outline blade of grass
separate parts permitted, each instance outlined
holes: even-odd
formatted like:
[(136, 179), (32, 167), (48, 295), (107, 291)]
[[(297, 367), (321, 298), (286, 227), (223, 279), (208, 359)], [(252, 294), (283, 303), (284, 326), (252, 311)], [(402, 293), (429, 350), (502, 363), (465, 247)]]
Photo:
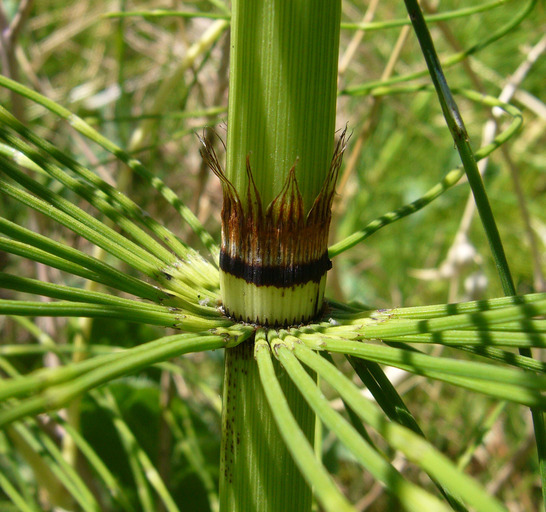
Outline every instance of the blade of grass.
[(77, 471), (65, 459), (61, 450), (51, 438), (48, 434), (41, 430), (37, 429), (34, 432), (38, 440), (44, 447), (58, 466), (60, 470), (65, 477), (63, 482), (70, 481), (74, 489), (78, 493), (77, 495), (72, 491), (74, 498), (81, 504), (86, 503), (81, 507), (99, 511), (100, 507), (91, 491)]
[(134, 512), (135, 509), (126, 495), (124, 489), (106, 465), (92, 447), (76, 428), (74, 428), (67, 422), (56, 414), (55, 419), (72, 439), (91, 467), (103, 481), (112, 497), (122, 507), (124, 511), (130, 512)]
[(351, 356), (345, 356), (367, 389), (371, 392), (377, 403), (392, 421), (395, 421), (425, 438), (424, 432), (421, 429), (400, 396), (383, 371), (378, 363)]
[[(352, 425), (359, 435), (378, 452), (382, 451), (377, 447), (364, 426), (360, 419), (347, 403), (342, 399), (344, 406), (350, 421)], [(335, 365), (332, 356), (327, 352), (323, 352), (320, 353), (330, 364)], [(283, 340), (286, 334), (281, 331), (280, 335)], [(320, 387), (320, 380), (318, 384)]]
[(460, 469), (464, 469), (470, 462), (476, 450), (483, 442), (485, 437), (491, 430), (494, 424), (506, 408), (507, 402), (500, 402), (489, 412), (484, 411), (482, 417), (476, 424), (477, 426), (470, 443), (467, 443), (465, 451), (460, 456), (458, 459), (457, 466)]
[(0, 472), (0, 487), (5, 494), (11, 501), (16, 508), (21, 512), (38, 512), (40, 509), (38, 504), (33, 501), (29, 501), (28, 497), (24, 497), (10, 481), (3, 472)]
[[(443, 61), (442, 66), (447, 68), (459, 63), (497, 41), (505, 35), (514, 29), (524, 21), (538, 4), (538, 0), (530, 0), (528, 4), (523, 8), (518, 10), (516, 15), (505, 25), (488, 37), (482, 37), (477, 43), (462, 51), (450, 56)], [(398, 76), (385, 80), (372, 81), (356, 86), (350, 87), (340, 91), (340, 94), (359, 95), (373, 94), (373, 89), (378, 88), (389, 87), (397, 83), (405, 82), (428, 76), (428, 71), (422, 71)]]
[[(416, 0), (404, 0), (421, 47), (432, 80), (437, 91), (444, 115), (464, 166), (482, 224), (486, 233), (505, 295), (515, 295), (516, 292), (494, 217), (487, 196), (484, 185), (473, 154), (465, 127), (444, 75), (425, 21)], [(546, 508), (546, 426), (544, 414), (541, 410), (532, 410), (532, 412), (541, 478), (543, 504)], [(520, 349), (521, 355), (531, 356), (530, 349)], [(499, 32), (492, 35), (488, 40), (494, 38)], [(532, 1), (530, 7), (534, 6)]]
[(443, 111), (448, 126), (462, 161), (486, 233), (499, 274), (504, 291), (506, 295), (515, 295), (515, 289), (510, 272), (498, 230), (487, 196), (484, 185), (471, 148), (465, 126), (455, 101), (452, 95), (435, 50), (433, 42), (416, 0), (404, 0), (417, 36)]
[(198, 434), (195, 430), (188, 405), (184, 400), (180, 400), (177, 409), (172, 408), (166, 409), (163, 412), (165, 419), (178, 445), (185, 455), (189, 462), (193, 470), (198, 476), (206, 490), (211, 511), (215, 512), (219, 510), (219, 501), (217, 489), (217, 485), (209, 469), (205, 455), (199, 443)]
[(100, 512), (100, 508), (93, 495), (72, 467), (65, 462), (60, 451), (52, 440), (43, 432), (39, 430), (31, 429), (29, 425), (18, 422), (10, 427), (9, 434), (18, 436), (28, 447), (37, 456), (46, 461), (49, 468), (58, 480), (71, 496), (81, 507), (85, 512)]
[(141, 467), (143, 475), (148, 483), (153, 487), (160, 498), (165, 508), (168, 512), (180, 512), (178, 508), (161, 477), (148, 456), (127, 424), (123, 419), (116, 401), (112, 393), (107, 388), (101, 391), (95, 390), (92, 393), (93, 397), (103, 408), (109, 412), (115, 427), (127, 452), (128, 458), (134, 458), (136, 463)]
[[(22, 458), (33, 473), (33, 476), (37, 484), (42, 488), (47, 490), (49, 503), (56, 507), (67, 509), (74, 506), (74, 501), (54, 471), (55, 464), (49, 464), (50, 461), (48, 456), (41, 457), (41, 444), (32, 436), (28, 439), (21, 435), (16, 428), (7, 427), (3, 432), (7, 441), (7, 446), (16, 460)], [(28, 485), (28, 481), (26, 481), (17, 475), (14, 479), (21, 480), (23, 485)], [(6, 368), (2, 365), (8, 374), (12, 368)], [(24, 425), (19, 423), (18, 428), (24, 428)], [(32, 503), (34, 498), (31, 498), (28, 503)], [(43, 510), (42, 506), (39, 510)]]
[(32, 489), (28, 484), (28, 479), (21, 471), (20, 462), (20, 456), (13, 445), (9, 440), (5, 430), (0, 433), (0, 448), (2, 455), (0, 466), (1, 468), (0, 474), (2, 478), (0, 482), (0, 489), (2, 489), (4, 483), (15, 492), (12, 499), (10, 493), (5, 491), (7, 495), (12, 501), (21, 499), (27, 508), (21, 508), (17, 510), (30, 510), (34, 512), (42, 512), (37, 502), (37, 498)]

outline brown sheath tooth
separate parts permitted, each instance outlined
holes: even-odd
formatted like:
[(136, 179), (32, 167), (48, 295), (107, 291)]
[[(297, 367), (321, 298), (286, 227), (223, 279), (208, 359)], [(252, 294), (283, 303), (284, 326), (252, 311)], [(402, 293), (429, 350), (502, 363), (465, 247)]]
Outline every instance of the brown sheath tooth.
[[(214, 149), (203, 140), (203, 157), (216, 176), (220, 179), (223, 188), (222, 237), (220, 260), (220, 271), (249, 285), (282, 289), (292, 289), (294, 293), (299, 293), (296, 288), (313, 283), (323, 288), (315, 293), (306, 289), (307, 302), (317, 302), (306, 306), (304, 315), (314, 315), (321, 309), (325, 274), (332, 267), (327, 252), (328, 235), (336, 181), (338, 176), (346, 141), (344, 130), (338, 141), (327, 176), (319, 193), (306, 215), (304, 209), (304, 203), (296, 175), (296, 164), (290, 169), (282, 189), (265, 209), (255, 183), (249, 157), (246, 162), (248, 182), (244, 204), (236, 189), (224, 174)], [(247, 311), (233, 311), (231, 304), (224, 304), (225, 309), (233, 313), (236, 318), (246, 318)], [(294, 311), (294, 320), (301, 317), (300, 311)], [(245, 286), (241, 293), (249, 293)]]

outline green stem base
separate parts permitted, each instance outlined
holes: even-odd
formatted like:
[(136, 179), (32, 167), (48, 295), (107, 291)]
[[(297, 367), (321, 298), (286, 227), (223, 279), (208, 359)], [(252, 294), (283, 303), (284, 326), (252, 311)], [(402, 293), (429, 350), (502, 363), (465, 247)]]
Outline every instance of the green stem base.
[[(222, 424), (222, 437), (220, 487), (220, 512), (246, 512), (250, 511), (271, 512), (303, 512), (311, 510), (312, 497), (311, 491), (293, 461), (278, 431), (261, 386), (257, 365), (254, 356), (254, 340), (226, 350)], [(295, 417), (312, 444), (314, 434), (314, 415), (293, 384), (279, 366), (278, 377)]]

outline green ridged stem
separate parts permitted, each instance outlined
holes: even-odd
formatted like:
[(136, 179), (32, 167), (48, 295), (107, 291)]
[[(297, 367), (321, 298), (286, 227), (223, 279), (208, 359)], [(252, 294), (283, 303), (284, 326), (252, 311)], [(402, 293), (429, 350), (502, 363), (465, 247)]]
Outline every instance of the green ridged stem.
[(260, 2), (240, 0), (233, 2), (232, 14), (227, 151), (226, 175), (245, 202), (247, 185), (246, 160), (249, 155), (254, 178), (265, 207), (281, 190), (289, 171), (297, 160), (296, 175), (306, 210), (310, 207), (320, 190), (328, 172), (334, 146), (337, 67), (339, 36), (340, 2), (336, 0), (322, 1), (319, 6), (312, 0), (283, 1), (267, 0)]
[[(224, 394), (222, 420), (222, 453), (220, 471), (220, 512), (245, 512), (249, 511), (272, 512), (303, 512), (311, 509), (311, 492), (298, 470), (276, 425), (262, 386), (254, 354), (254, 343), (246, 342), (226, 351)], [(314, 417), (292, 382), (285, 373), (279, 371), (279, 365), (275, 364), (275, 371), (284, 395), (299, 425), (299, 432), (312, 444), (314, 429)], [(261, 330), (257, 335), (258, 340), (264, 340), (265, 332)]]
[[(285, 226), (307, 214), (329, 177), (334, 150), (337, 67), (341, 5), (340, 0), (327, 0), (318, 4), (311, 0), (266, 0), (262, 2), (235, 0), (232, 6), (229, 99), (226, 169), (217, 171), (224, 185), (224, 210), (227, 206), (226, 193), (242, 207), (232, 214), (239, 218), (240, 225), (234, 228), (223, 218), (223, 250), (231, 233), (240, 233), (252, 226), (260, 235), (269, 236), (262, 224), (267, 207), (285, 190), (287, 205), (276, 212), (272, 222), (280, 218)], [(254, 345), (247, 342), (227, 351), (225, 369), (220, 496), (220, 511), (308, 511), (311, 507), (311, 490), (295, 465), (275, 422), (266, 398), (269, 389), (262, 389), (254, 355)], [(271, 325), (288, 323), (315, 316), (321, 306), (325, 283), (324, 278), (294, 286), (255, 285), (234, 274), (221, 271), (220, 285), (224, 308), (236, 317)], [(291, 382), (275, 365), (275, 372), (294, 415), (300, 418), (301, 435), (312, 441), (314, 433), (313, 414)], [(261, 263), (262, 253), (252, 250), (252, 254), (230, 254), (248, 264)], [(279, 247), (270, 249), (275, 256), (274, 266), (292, 260), (284, 257), (283, 240), (280, 236)], [(265, 343), (265, 331), (259, 331), (256, 343)], [(297, 229), (286, 236), (301, 237)], [(295, 164), (295, 180), (288, 175)], [(314, 261), (323, 254), (318, 254), (309, 259)], [(295, 201), (301, 193), (301, 205)], [(242, 223), (242, 214), (249, 217)]]

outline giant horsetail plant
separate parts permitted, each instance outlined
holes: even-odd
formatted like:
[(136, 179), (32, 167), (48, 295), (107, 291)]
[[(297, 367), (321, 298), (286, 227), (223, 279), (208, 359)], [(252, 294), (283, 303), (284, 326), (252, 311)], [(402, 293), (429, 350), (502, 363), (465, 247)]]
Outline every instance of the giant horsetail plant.
[[(318, 320), (322, 312), (327, 270), (332, 266), (327, 251), (331, 209), (344, 146), (343, 134), (334, 150), (337, 67), (341, 0), (323, 2), (318, 10), (314, 1), (283, 2), (273, 1), (258, 2), (242, 0), (232, 4), (229, 96), (226, 171), (222, 170), (214, 151), (205, 147), (204, 156), (223, 186), (222, 239), (220, 254), (220, 288), (223, 312), (235, 320), (263, 327), (285, 328)], [(298, 471), (268, 409), (253, 355), (256, 345), (253, 338), (226, 352), (220, 497), (223, 510), (308, 510), (311, 505), (310, 489)], [(289, 379), (283, 379), (284, 391), (310, 443), (313, 439), (314, 424), (312, 411)], [(257, 465), (249, 464), (261, 446), (268, 446), (268, 456), (277, 461), (275, 470), (264, 473)]]
[[(25, 328), (38, 342), (22, 344), (1, 341), (0, 359), (0, 505), (21, 510), (153, 510), (269, 511), (357, 511), (357, 506), (334, 478), (323, 453), (323, 427), (360, 468), (389, 492), (388, 506), (413, 511), (503, 511), (507, 508), (457, 462), (438, 450), (382, 370), (388, 366), (496, 400), (486, 422), (490, 424), (509, 403), (531, 408), (543, 497), (546, 493), (546, 438), (544, 424), (546, 365), (530, 351), (546, 347), (546, 293), (517, 295), (477, 163), (516, 134), (523, 117), (518, 109), (493, 97), (467, 90), (457, 91), (466, 101), (502, 109), (511, 119), (494, 139), (473, 153), (461, 115), (439, 62), (425, 19), (415, 0), (405, 2), (433, 83), (404, 84), (399, 77), (345, 89), (342, 94), (379, 96), (405, 92), (436, 92), (446, 121), (463, 163), (418, 199), (382, 216), (328, 248), (331, 211), (347, 137), (336, 123), (339, 35), (342, 6), (340, 0), (233, 0), (230, 11), (218, 0), (212, 3), (218, 12), (201, 12), (202, 17), (217, 18), (190, 49), (186, 58), (159, 89), (160, 94), (126, 143), (133, 150), (141, 149), (154, 134), (156, 116), (166, 104), (165, 92), (175, 90), (185, 71), (231, 26), (228, 125), (225, 166), (211, 141), (201, 137), (203, 159), (220, 181), (224, 193), (219, 248), (197, 218), (159, 176), (68, 109), (10, 78), (0, 76), (0, 87), (64, 121), (160, 193), (195, 234), (206, 254), (202, 255), (119, 189), (0, 106), (0, 192), (8, 205), (0, 218), (0, 251), (61, 271), (71, 285), (24, 277), (16, 271), (0, 273), (0, 312)], [(466, 172), (506, 297), (471, 302), (378, 310), (325, 298), (326, 275), (333, 259), (383, 227), (420, 210), (457, 183)], [(193, 489), (182, 494), (161, 461), (156, 464), (125, 416), (116, 382), (139, 389), (144, 380), (130, 380), (135, 371), (156, 380), (155, 368), (186, 397), (166, 404), (157, 413), (176, 445), (169, 455), (184, 459), (206, 493), (206, 506), (193, 504)], [(181, 355), (216, 350), (225, 354), (219, 471), (211, 472), (191, 418), (190, 367), (174, 363)], [(42, 316), (113, 319), (173, 329), (169, 334), (137, 344), (100, 343), (87, 324), (66, 346), (28, 318)], [(122, 476), (100, 451), (100, 443), (87, 436), (83, 416), (89, 404), (119, 437), (117, 448), (128, 464)], [(92, 254), (9, 219), (13, 204), (65, 228), (98, 249)], [(529, 17), (537, 2), (530, 0), (505, 26), (448, 61), (449, 65), (494, 43)], [(122, 24), (125, 17), (195, 17), (191, 12), (155, 11), (109, 13)], [(430, 22), (477, 14), (505, 2), (492, 2), (430, 17)], [(57, 365), (36, 368), (33, 356), (55, 354)], [(214, 394), (202, 381), (191, 388), (214, 404)], [(414, 479), (394, 462), (395, 454), (419, 473)], [(355, 373), (374, 398), (370, 401), (355, 382)], [(19, 297), (19, 293), (50, 298), (47, 302)], [(408, 19), (388, 21), (385, 26), (407, 26)], [(139, 417), (139, 425), (152, 430), (150, 419)], [(432, 346), (444, 347), (448, 353), (430, 352)], [(367, 22), (352, 29), (379, 28)], [(339, 404), (326, 399), (324, 388)]]

